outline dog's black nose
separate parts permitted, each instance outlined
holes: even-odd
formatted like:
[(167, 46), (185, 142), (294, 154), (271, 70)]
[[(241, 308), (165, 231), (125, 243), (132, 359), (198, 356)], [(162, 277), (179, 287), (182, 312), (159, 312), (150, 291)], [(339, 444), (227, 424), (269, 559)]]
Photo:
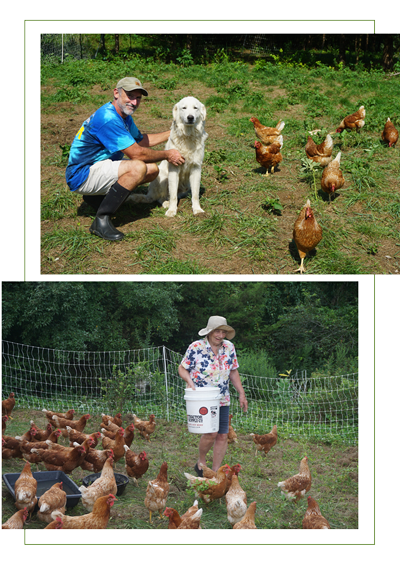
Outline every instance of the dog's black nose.
[(188, 115), (187, 118), (188, 123), (192, 123), (194, 120), (194, 116), (192, 115)]

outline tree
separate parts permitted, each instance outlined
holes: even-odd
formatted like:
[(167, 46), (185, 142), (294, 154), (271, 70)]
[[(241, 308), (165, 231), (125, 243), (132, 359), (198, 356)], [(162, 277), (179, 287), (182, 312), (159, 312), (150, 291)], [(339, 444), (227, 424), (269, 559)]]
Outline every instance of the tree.
[(393, 34), (388, 34), (384, 36), (384, 46), (382, 58), (382, 63), (384, 71), (387, 72), (393, 71), (393, 55), (394, 51), (393, 46)]

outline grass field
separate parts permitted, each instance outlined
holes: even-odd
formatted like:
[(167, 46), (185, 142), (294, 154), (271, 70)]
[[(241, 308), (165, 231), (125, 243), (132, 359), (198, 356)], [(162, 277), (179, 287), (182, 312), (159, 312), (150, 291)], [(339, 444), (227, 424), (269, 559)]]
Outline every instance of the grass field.
[[(44, 66), (42, 82), (42, 133), (41, 150), (42, 172), (42, 248), (41, 271), (46, 274), (293, 274), (300, 261), (292, 236), (294, 222), (308, 197), (323, 231), (323, 239), (306, 260), (307, 273), (318, 274), (398, 273), (400, 265), (400, 193), (400, 148), (389, 148), (380, 141), (380, 134), (388, 116), (399, 127), (400, 86), (398, 77), (386, 78), (382, 72), (341, 71), (322, 66), (311, 69), (271, 64), (218, 63), (185, 67), (138, 59), (127, 65), (118, 62), (76, 61), (54, 66)], [(97, 108), (111, 99), (114, 83), (129, 72), (140, 77), (149, 92), (133, 118), (141, 131), (151, 133), (170, 129), (173, 105), (184, 96), (193, 95), (207, 106), (206, 129), (209, 135), (203, 167), (201, 204), (206, 213), (193, 217), (189, 197), (180, 201), (177, 217), (169, 219), (159, 204), (122, 206), (116, 215), (115, 225), (126, 234), (126, 240), (112, 244), (88, 233), (95, 212), (68, 189), (64, 178), (69, 146), (82, 123)], [(313, 139), (318, 143), (337, 126), (342, 118), (358, 109), (361, 104), (366, 107), (366, 125), (359, 134), (346, 132), (334, 135), (334, 154), (342, 152), (341, 166), (347, 182), (331, 203), (320, 187), (322, 167), (307, 168), (304, 148), (309, 130), (322, 129)], [(253, 124), (248, 119), (254, 115), (264, 124), (274, 126), (280, 118), (286, 123), (283, 133), (283, 161), (275, 173), (267, 178), (255, 159)]]
[[(277, 486), (278, 482), (298, 473), (300, 461), (307, 454), (312, 477), (312, 485), (309, 493), (318, 501), (321, 511), (330, 523), (332, 529), (358, 529), (358, 448), (339, 444), (331, 445), (311, 443), (303, 439), (295, 440), (279, 438), (278, 426), (278, 443), (267, 455), (255, 454), (255, 446), (249, 433), (237, 431), (239, 441), (229, 446), (224, 462), (231, 464), (241, 463), (240, 484), (247, 494), (248, 505), (253, 501), (257, 501), (256, 522), (257, 528), (274, 529), (297, 529), (302, 527), (302, 522), (307, 506), (306, 498), (295, 505), (285, 500)], [(166, 529), (169, 521), (154, 514), (149, 524), (149, 515), (144, 503), (147, 482), (156, 477), (162, 462), (167, 460), (170, 489), (167, 504), (182, 513), (193, 504), (194, 494), (188, 487), (184, 472), (194, 473), (193, 468), (197, 458), (198, 435), (190, 434), (186, 427), (156, 419), (157, 425), (156, 430), (149, 443), (136, 435), (131, 447), (136, 453), (145, 449), (150, 461), (149, 471), (139, 480), (138, 488), (131, 479), (126, 489), (112, 508), (108, 528), (129, 529)], [(202, 529), (231, 529), (226, 514), (225, 500), (215, 501), (208, 505), (199, 500), (199, 507), (203, 507)], [(27, 431), (31, 418), (41, 428), (47, 426), (43, 412), (23, 409), (13, 411), (13, 420), (7, 423), (6, 435), (20, 435)], [(2, 493), (2, 522), (6, 521), (15, 511), (13, 499), (3, 482)], [(20, 472), (24, 464), (22, 459), (2, 460), (2, 474)], [(92, 415), (85, 429), (88, 434), (99, 429), (101, 417)], [(83, 476), (89, 474), (78, 467), (70, 476), (80, 487)], [(26, 527), (30, 529), (44, 529), (45, 525), (34, 515)], [(80, 501), (67, 515), (80, 515), (87, 512)], [(124, 458), (115, 465), (115, 472), (126, 474)], [(131, 418), (124, 416), (123, 426), (127, 425)], [(58, 442), (67, 444), (62, 437)], [(31, 471), (37, 471), (33, 465)]]

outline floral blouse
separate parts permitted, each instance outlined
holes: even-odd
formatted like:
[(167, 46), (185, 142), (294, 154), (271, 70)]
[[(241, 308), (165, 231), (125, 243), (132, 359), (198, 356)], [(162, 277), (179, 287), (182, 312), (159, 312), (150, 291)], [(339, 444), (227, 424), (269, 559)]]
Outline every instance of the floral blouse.
[(220, 406), (228, 406), (230, 403), (229, 386), (229, 375), (231, 370), (235, 370), (239, 367), (234, 346), (232, 342), (224, 340), (217, 356), (213, 351), (206, 336), (203, 340), (196, 341), (189, 346), (181, 363), (184, 368), (189, 371), (191, 379), (198, 387), (213, 386), (218, 386), (221, 394)]

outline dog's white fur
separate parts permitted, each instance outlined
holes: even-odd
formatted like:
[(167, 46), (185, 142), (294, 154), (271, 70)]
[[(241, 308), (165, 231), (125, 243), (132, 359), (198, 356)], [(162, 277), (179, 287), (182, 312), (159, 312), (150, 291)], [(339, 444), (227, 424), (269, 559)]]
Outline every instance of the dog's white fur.
[(186, 196), (190, 188), (192, 196), (192, 205), (193, 213), (196, 214), (204, 212), (200, 206), (199, 199), (202, 162), (204, 157), (205, 140), (209, 137), (205, 130), (206, 108), (200, 101), (190, 96), (184, 98), (173, 107), (173, 119), (170, 136), (164, 149), (177, 149), (185, 159), (184, 165), (176, 166), (164, 159), (160, 164), (159, 173), (156, 179), (150, 183), (148, 191), (146, 195), (135, 194), (131, 193), (127, 200), (131, 202), (142, 202), (149, 203), (157, 200), (167, 209), (166, 216), (172, 217), (176, 215), (178, 198)]

